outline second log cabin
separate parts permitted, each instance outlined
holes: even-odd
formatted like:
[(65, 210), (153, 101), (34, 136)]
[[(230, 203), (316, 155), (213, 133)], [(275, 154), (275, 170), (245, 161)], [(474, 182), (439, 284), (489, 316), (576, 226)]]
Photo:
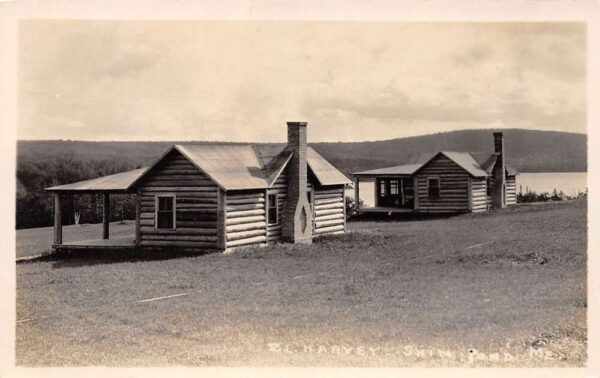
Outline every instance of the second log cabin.
[(360, 212), (382, 212), (386, 213), (401, 212), (440, 213), (480, 212), (495, 208), (502, 208), (516, 203), (516, 176), (518, 172), (506, 164), (506, 156), (504, 138), (502, 132), (494, 132), (494, 152), (490, 154), (475, 154), (467, 152), (458, 152), (440, 151), (422, 162), (353, 173), (355, 180), (355, 202), (359, 203), (359, 185), (361, 180), (372, 180), (375, 187), (375, 207), (360, 208)]

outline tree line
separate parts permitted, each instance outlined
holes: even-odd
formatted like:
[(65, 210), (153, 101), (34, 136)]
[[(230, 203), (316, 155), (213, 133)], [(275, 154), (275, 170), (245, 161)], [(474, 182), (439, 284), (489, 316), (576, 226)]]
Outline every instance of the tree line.
[[(31, 159), (17, 162), (16, 212), (16, 229), (51, 226), (53, 222), (53, 196), (44, 190), (45, 188), (99, 177), (137, 168), (134, 164), (117, 158), (97, 160), (77, 158), (73, 155), (63, 155), (48, 159), (37, 160)], [(102, 195), (88, 194), (75, 194), (64, 197), (62, 208), (63, 224), (88, 223), (97, 223), (102, 221)], [(111, 213), (109, 218), (111, 221), (135, 218), (135, 208), (133, 195), (111, 195)]]

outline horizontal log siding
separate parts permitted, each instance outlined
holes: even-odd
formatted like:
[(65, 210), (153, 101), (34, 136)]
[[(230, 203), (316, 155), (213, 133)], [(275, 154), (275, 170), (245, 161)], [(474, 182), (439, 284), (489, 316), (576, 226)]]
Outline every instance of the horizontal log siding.
[(225, 228), (226, 242), (226, 248), (230, 248), (255, 244), (264, 244), (267, 240), (266, 233), (265, 190), (251, 190), (249, 191), (228, 191), (226, 195), (226, 224)]
[[(442, 155), (430, 162), (415, 175), (415, 188), (418, 192), (418, 210), (422, 212), (456, 212), (469, 211), (469, 195), (468, 191), (469, 183), (469, 174), (463, 169), (451, 160)], [(428, 177), (438, 177), (440, 180), (440, 200), (430, 200), (428, 197)]]
[(343, 233), (345, 230), (344, 207), (344, 190), (343, 186), (333, 186), (319, 187), (315, 186), (313, 190), (314, 221), (313, 234), (316, 236), (335, 233)]
[[(205, 250), (217, 248), (217, 229), (216, 225), (217, 213), (217, 195), (218, 187), (189, 161), (174, 150), (144, 180), (140, 185), (141, 193), (140, 232), (140, 245), (148, 247), (169, 247), (187, 249), (198, 249)], [(176, 229), (155, 229), (155, 196), (163, 194), (176, 194)]]
[(471, 208), (473, 212), (482, 212), (487, 210), (486, 190), (486, 178), (471, 178)]
[(280, 174), (274, 183), (271, 188), (268, 189), (268, 194), (277, 194), (277, 198), (278, 202), (277, 204), (278, 210), (278, 221), (276, 224), (268, 225), (268, 243), (275, 243), (281, 241), (282, 223), (281, 224), (285, 204), (287, 200), (287, 185), (288, 181), (287, 170)]
[(507, 176), (506, 179), (506, 201), (507, 205), (513, 205), (517, 203), (516, 198), (516, 176), (512, 175), (514, 176)]

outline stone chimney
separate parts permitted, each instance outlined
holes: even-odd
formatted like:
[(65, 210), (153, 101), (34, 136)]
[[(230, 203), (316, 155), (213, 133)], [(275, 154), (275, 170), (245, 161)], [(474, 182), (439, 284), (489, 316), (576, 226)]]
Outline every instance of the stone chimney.
[(506, 181), (505, 150), (503, 132), (494, 132), (494, 151), (497, 156), (496, 162), (492, 174), (493, 185), (492, 198), (492, 205), (496, 208), (506, 208)]
[(312, 224), (313, 220), (312, 213), (308, 200), (307, 191), (307, 122), (288, 122), (288, 143), (287, 150), (292, 152), (292, 156), (288, 164), (288, 194), (285, 207), (283, 211), (282, 226), (282, 237), (284, 241), (295, 243), (312, 244)]

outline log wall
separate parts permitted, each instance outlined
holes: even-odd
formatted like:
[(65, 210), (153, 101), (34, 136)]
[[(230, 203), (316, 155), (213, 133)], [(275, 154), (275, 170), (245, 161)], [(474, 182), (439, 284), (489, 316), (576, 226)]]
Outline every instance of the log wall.
[[(425, 166), (415, 175), (415, 187), (418, 197), (418, 210), (422, 212), (456, 212), (469, 211), (469, 181), (470, 175), (462, 168), (444, 155), (440, 155)], [(430, 200), (428, 196), (428, 177), (438, 177), (440, 180), (440, 200)]]
[(230, 248), (244, 246), (252, 244), (262, 244), (267, 242), (267, 229), (265, 205), (266, 201), (265, 194), (265, 190), (246, 190), (244, 191), (228, 191), (226, 194), (225, 204), (226, 208), (225, 217), (225, 232), (226, 240), (225, 247)]
[[(139, 245), (143, 247), (166, 247), (190, 249), (226, 249), (243, 246), (276, 242), (281, 240), (281, 222), (287, 199), (288, 174), (286, 170), (279, 176), (271, 188), (258, 190), (223, 191), (189, 161), (176, 151), (172, 151), (167, 157), (146, 176), (139, 186)], [(345, 232), (344, 186), (320, 187), (310, 179), (307, 186), (313, 210), (313, 234), (317, 236)], [(155, 229), (156, 195), (175, 195), (175, 229)], [(268, 226), (267, 211), (267, 199), (269, 194), (277, 194), (278, 222)]]
[(512, 175), (513, 176), (507, 176), (506, 179), (506, 201), (507, 205), (513, 205), (517, 203), (516, 196), (516, 176)]
[(314, 220), (313, 235), (320, 236), (328, 234), (341, 233), (345, 232), (344, 186), (333, 186), (321, 187), (315, 186), (313, 189), (313, 216)]
[(480, 212), (487, 211), (487, 197), (486, 193), (487, 189), (486, 184), (486, 178), (471, 178), (471, 212)]
[[(176, 151), (172, 151), (140, 184), (140, 247), (173, 247), (189, 249), (215, 249), (217, 245), (217, 197), (218, 187), (205, 175), (183, 156)], [(155, 229), (155, 199), (156, 195), (176, 195), (175, 208), (176, 214), (175, 229)]]

